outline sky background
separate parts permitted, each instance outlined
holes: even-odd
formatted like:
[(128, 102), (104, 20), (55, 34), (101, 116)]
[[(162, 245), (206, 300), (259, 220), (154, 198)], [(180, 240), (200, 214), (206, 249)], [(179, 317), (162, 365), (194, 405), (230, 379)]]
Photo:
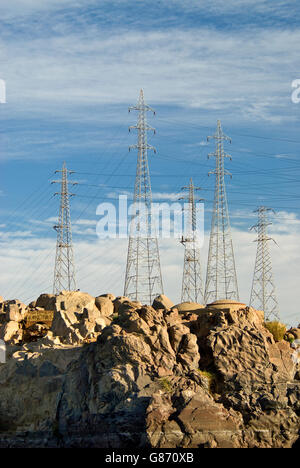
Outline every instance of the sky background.
[[(148, 121), (158, 132), (149, 140), (157, 149), (157, 154), (149, 156), (153, 195), (155, 201), (176, 200), (181, 188), (192, 176), (195, 184), (203, 188), (201, 195), (205, 200), (206, 241), (202, 251), (203, 276), (206, 270), (207, 248), (215, 179), (207, 175), (214, 167), (214, 159), (207, 159), (207, 154), (214, 151), (213, 143), (206, 144), (206, 136), (214, 134), (218, 118), (233, 143), (225, 147), (233, 161), (226, 160), (226, 168), (234, 175), (226, 181), (241, 301), (249, 303), (256, 249), (255, 234), (248, 229), (257, 222), (253, 212), (260, 204), (272, 207), (276, 212), (269, 230), (279, 246), (270, 243), (275, 280), (282, 319), (289, 324), (299, 324), (300, 280), (300, 212), (299, 201), (300, 161), (299, 154), (300, 142), (299, 127), (300, 105), (291, 102), (292, 81), (299, 78), (300, 5), (298, 1), (229, 0), (195, 1), (177, 0), (153, 1), (97, 0), (12, 0), (0, 4), (0, 78), (7, 82), (7, 103), (0, 106), (0, 294), (7, 298), (17, 297), (26, 302), (35, 298), (42, 292), (52, 292), (56, 237), (53, 227), (58, 213), (58, 198), (53, 195), (59, 188), (49, 182), (56, 178), (54, 171), (61, 168), (63, 161), (76, 173), (71, 177), (80, 183), (74, 187), (71, 209), (78, 288), (96, 295), (112, 291), (116, 296), (123, 293), (127, 240), (99, 240), (95, 233), (97, 204), (133, 190), (137, 153), (128, 151), (128, 146), (135, 143), (136, 135), (128, 132), (128, 126), (136, 123), (136, 113), (128, 114), (127, 107), (136, 104), (140, 88), (144, 89), (146, 102), (157, 111)], [(177, 239), (160, 241), (162, 270), (166, 294), (176, 303), (180, 301), (183, 249)]]

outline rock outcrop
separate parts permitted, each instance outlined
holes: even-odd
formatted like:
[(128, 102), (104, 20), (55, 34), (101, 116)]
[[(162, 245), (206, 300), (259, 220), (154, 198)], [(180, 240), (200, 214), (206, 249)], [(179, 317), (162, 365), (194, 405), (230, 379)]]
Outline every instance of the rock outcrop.
[(0, 338), (6, 342), (14, 343), (14, 344), (18, 343), (22, 341), (23, 334), (23, 330), (22, 323), (28, 310), (27, 306), (18, 300), (10, 300), (8, 301), (3, 301), (0, 305)]
[(161, 296), (156, 297), (152, 304), (153, 308), (157, 310), (160, 309), (167, 310), (171, 309), (174, 305), (174, 303), (168, 298), (164, 295), (159, 295)]
[(54, 344), (59, 342), (66, 345), (79, 345), (87, 342), (96, 341), (98, 336), (105, 327), (111, 323), (111, 318), (114, 312), (114, 305), (112, 300), (114, 296), (110, 295), (95, 298), (87, 293), (76, 291), (72, 292), (66, 291), (62, 291), (59, 295), (47, 294), (41, 294), (37, 300), (32, 302), (28, 306), (16, 300), (3, 302), (0, 306), (0, 339), (2, 339), (8, 344), (17, 344), (21, 345), (38, 340), (47, 336), (47, 341)]
[[(287, 341), (277, 343), (265, 327), (263, 314), (240, 303), (214, 303), (204, 308), (199, 305), (189, 307), (176, 305), (161, 295), (150, 307), (122, 298), (99, 296), (95, 299), (79, 292), (38, 298), (35, 307), (52, 307), (54, 314), (51, 329), (35, 330), (39, 337), (33, 342), (21, 341), (18, 346), (12, 344), (7, 347), (7, 364), (0, 364), (0, 447), (87, 447), (138, 448), (149, 447), (162, 448), (183, 447), (187, 448), (208, 447), (252, 448), (291, 447), (299, 440), (300, 418), (300, 395), (299, 366), (293, 359), (294, 348)], [(1, 325), (0, 331), (7, 326), (10, 321)]]

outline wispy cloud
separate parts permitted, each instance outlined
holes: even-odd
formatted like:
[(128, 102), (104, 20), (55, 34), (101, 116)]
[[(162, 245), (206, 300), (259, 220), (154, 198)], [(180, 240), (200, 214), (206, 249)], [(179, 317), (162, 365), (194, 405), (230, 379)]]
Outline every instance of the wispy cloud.
[(15, 230), (17, 231), (5, 232), (0, 232), (0, 239), (2, 240), (6, 240), (14, 238), (20, 238), (24, 239), (25, 238), (32, 237), (35, 235), (30, 231), (19, 231)]
[[(165, 6), (159, 0), (143, 0), (143, 5), (146, 9), (152, 6), (158, 9), (165, 9), (171, 11), (175, 8), (180, 11), (193, 13), (198, 12), (206, 14), (220, 15), (229, 14), (239, 14), (247, 12), (248, 16), (251, 12), (267, 13), (270, 15), (285, 17), (291, 17), (297, 8), (297, 0), (291, 0), (271, 2), (267, 0), (229, 0), (225, 2), (222, 0), (212, 0), (208, 3), (203, 0), (199, 0), (195, 2), (188, 0), (169, 0)], [(23, 17), (27, 15), (32, 15), (36, 13), (43, 13), (61, 11), (68, 9), (77, 10), (83, 7), (97, 7), (103, 10), (108, 6), (118, 14), (118, 9), (124, 8), (129, 9), (140, 8), (141, 4), (140, 0), (100, 0), (68, 0), (49, 0), (43, 2), (39, 0), (12, 0), (8, 3), (4, 3), (0, 5), (0, 10), (2, 18), (7, 19), (14, 17)]]
[(61, 37), (53, 37), (19, 42), (17, 37), (1, 48), (0, 53), (1, 62), (6, 64), (2, 72), (7, 81), (8, 103), (15, 108), (16, 103), (40, 112), (46, 107), (49, 115), (60, 113), (75, 117), (72, 108), (92, 103), (105, 104), (134, 103), (140, 87), (145, 85), (147, 99), (152, 103), (168, 103), (222, 112), (233, 110), (235, 118), (276, 121), (291, 119), (290, 82), (298, 63), (298, 55), (294, 45), (300, 41), (300, 32), (296, 30), (285, 31), (267, 30), (228, 32), (203, 27), (191, 30), (177, 29), (162, 31), (129, 31), (120, 29), (91, 36), (87, 30), (84, 34), (71, 34)]

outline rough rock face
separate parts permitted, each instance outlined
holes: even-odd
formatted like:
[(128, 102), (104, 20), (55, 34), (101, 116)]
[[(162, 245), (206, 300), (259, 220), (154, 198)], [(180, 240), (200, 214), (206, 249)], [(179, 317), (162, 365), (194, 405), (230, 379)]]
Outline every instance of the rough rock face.
[[(156, 303), (160, 307), (142, 306), (125, 298), (114, 299), (114, 320), (99, 332), (97, 340), (88, 344), (76, 339), (84, 326), (89, 334), (90, 306), (88, 298), (78, 301), (73, 298), (67, 310), (58, 305), (62, 299), (55, 299), (56, 309), (51, 330), (35, 342), (18, 346), (9, 346), (7, 363), (0, 365), (0, 447), (111, 447), (115, 448), (142, 447), (170, 448), (175, 447), (243, 447), (292, 447), (299, 440), (300, 418), (300, 381), (296, 379), (300, 369), (292, 358), (293, 350), (288, 342), (275, 343), (273, 337), (264, 326), (262, 313), (246, 306), (219, 307), (212, 304), (195, 314), (178, 310), (171, 305), (162, 307), (161, 297)], [(70, 339), (68, 333), (76, 333)]]
[[(114, 311), (114, 305), (112, 301), (113, 296), (101, 297), (95, 298), (88, 294), (78, 291), (71, 292), (67, 291), (62, 291), (59, 295), (47, 294), (41, 294), (37, 300), (33, 302), (28, 306), (16, 300), (3, 302), (0, 306), (0, 338), (9, 344), (22, 344), (34, 341), (43, 338), (47, 335), (48, 342), (52, 340), (53, 344), (79, 345), (85, 342), (95, 341), (101, 330), (111, 323), (111, 317)], [(35, 318), (35, 322), (29, 322)]]
[(0, 339), (4, 340), (5, 342), (9, 342), (13, 340), (15, 342), (19, 342), (22, 338), (22, 331), (18, 322), (16, 321), (8, 321), (10, 322), (4, 324), (1, 328), (0, 333)]
[(22, 324), (28, 309), (27, 306), (18, 300), (11, 300), (9, 301), (3, 301), (0, 305), (0, 339), (1, 339), (7, 342), (18, 343), (22, 340), (23, 335)]

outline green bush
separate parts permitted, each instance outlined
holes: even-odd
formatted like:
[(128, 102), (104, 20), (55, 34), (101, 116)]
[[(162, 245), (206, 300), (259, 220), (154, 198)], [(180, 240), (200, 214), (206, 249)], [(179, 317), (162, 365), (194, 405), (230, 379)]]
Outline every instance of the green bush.
[(265, 322), (265, 328), (269, 329), (268, 330), (273, 336), (276, 342), (282, 341), (287, 331), (287, 329), (285, 325), (277, 321), (274, 321), (270, 322)]
[(173, 389), (171, 382), (167, 379), (165, 378), (161, 378), (160, 381), (159, 381), (162, 388), (164, 390), (168, 393), (171, 393)]

